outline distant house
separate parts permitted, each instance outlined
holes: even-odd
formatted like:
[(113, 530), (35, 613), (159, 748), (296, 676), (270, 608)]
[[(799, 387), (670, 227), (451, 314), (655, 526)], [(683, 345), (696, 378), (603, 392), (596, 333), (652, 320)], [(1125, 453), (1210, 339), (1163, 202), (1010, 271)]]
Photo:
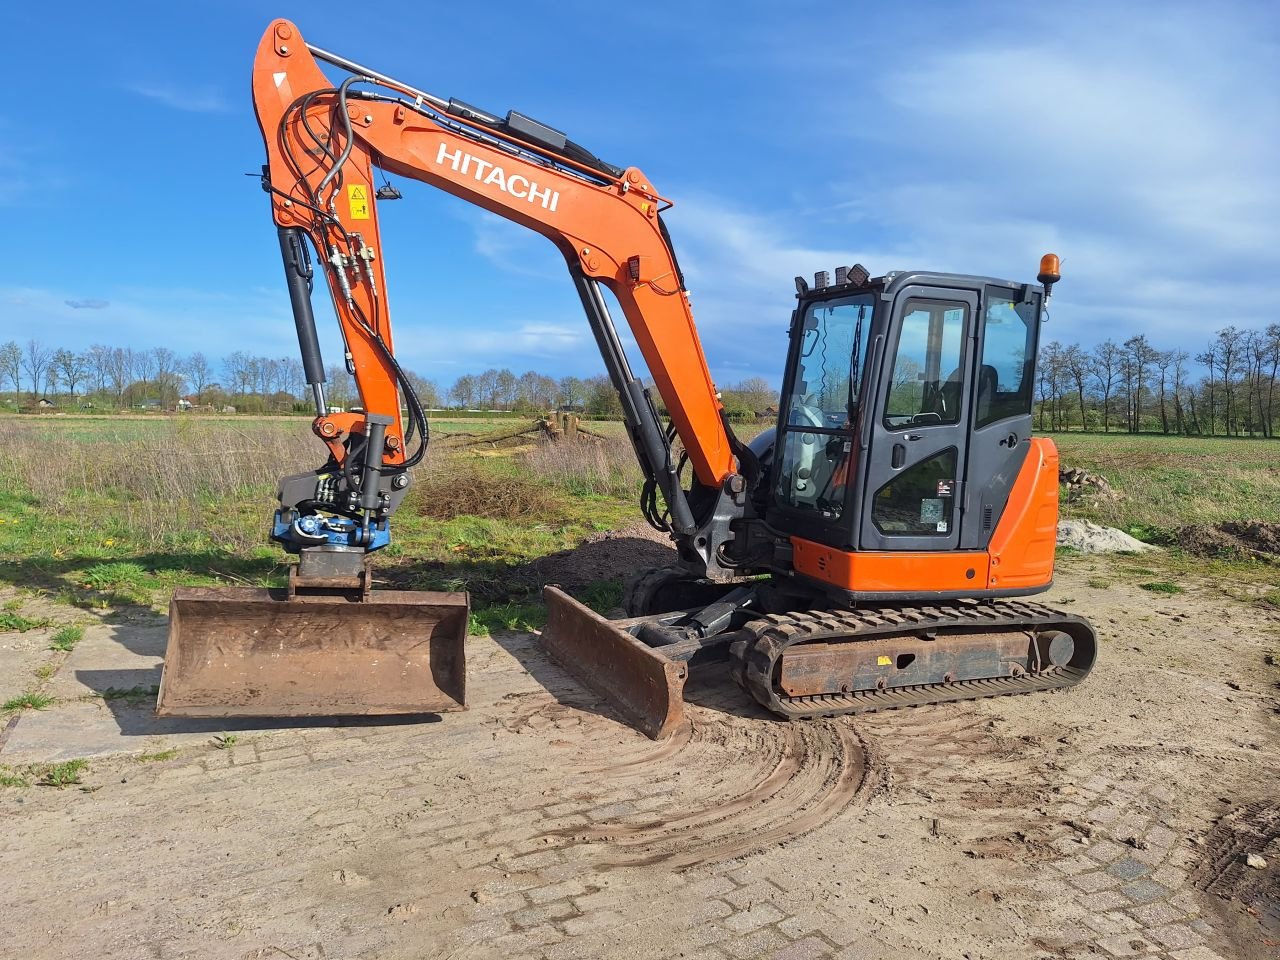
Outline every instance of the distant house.
[(176, 409), (179, 411), (188, 411), (192, 409), (193, 403), (188, 399), (184, 397), (177, 400)]
[(42, 397), (37, 402), (37, 407), (44, 409), (53, 408), (57, 405), (47, 398)]

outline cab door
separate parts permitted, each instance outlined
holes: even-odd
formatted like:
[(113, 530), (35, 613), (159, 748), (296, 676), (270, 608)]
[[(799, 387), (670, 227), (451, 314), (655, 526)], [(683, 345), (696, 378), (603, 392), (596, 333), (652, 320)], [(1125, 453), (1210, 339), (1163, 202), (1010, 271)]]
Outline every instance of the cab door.
[(984, 289), (981, 322), (975, 324), (977, 360), (973, 390), (972, 431), (969, 443), (966, 501), (960, 544), (960, 549), (985, 549), (1005, 509), (1012, 487), (1030, 450), (1032, 426), (1032, 400), (1042, 299), (1039, 288), (989, 285)]
[(944, 551), (959, 548), (971, 406), (975, 319), (979, 305), (976, 292), (916, 285), (898, 291), (894, 300), (873, 413), (862, 498), (860, 548), (864, 550)]

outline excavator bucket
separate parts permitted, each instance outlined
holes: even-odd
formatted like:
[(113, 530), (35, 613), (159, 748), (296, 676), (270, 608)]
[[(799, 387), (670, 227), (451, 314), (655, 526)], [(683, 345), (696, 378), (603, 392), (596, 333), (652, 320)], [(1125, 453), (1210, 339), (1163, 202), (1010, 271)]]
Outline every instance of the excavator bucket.
[(292, 596), (285, 590), (250, 588), (179, 588), (171, 601), (169, 637), (156, 711), (159, 716), (208, 717), (278, 717), (417, 714), (465, 709), (465, 641), (470, 614), (466, 593), (371, 591), (363, 598), (340, 595)]
[(637, 639), (626, 629), (644, 621), (610, 621), (556, 588), (548, 585), (543, 594), (548, 613), (548, 621), (541, 635), (541, 644), (555, 660), (577, 679), (606, 699), (625, 721), (654, 740), (664, 739), (675, 732), (684, 721), (683, 690), (688, 673), (688, 664), (671, 659)]

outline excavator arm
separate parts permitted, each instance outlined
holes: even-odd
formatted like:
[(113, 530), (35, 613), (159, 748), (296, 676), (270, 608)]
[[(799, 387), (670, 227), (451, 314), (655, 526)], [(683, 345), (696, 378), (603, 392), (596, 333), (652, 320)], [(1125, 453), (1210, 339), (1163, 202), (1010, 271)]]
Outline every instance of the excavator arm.
[[(704, 356), (679, 268), (660, 214), (669, 205), (640, 170), (608, 165), (548, 126), (513, 112), (502, 119), (455, 100), (445, 100), (305, 43), (293, 23), (279, 19), (269, 26), (259, 46), (253, 72), (253, 99), (269, 157), (264, 175), (281, 241), (307, 377), (317, 401), (316, 433), (329, 446), (331, 467), (354, 479), (343, 503), (353, 512), (383, 520), (409, 479), (402, 472), (419, 458), (427, 437), (425, 419), (395, 358), (377, 210), (377, 198), (395, 198), (395, 188), (375, 183), (378, 169), (429, 184), (548, 237), (564, 255), (611, 379), (618, 390), (631, 439), (651, 487), (661, 490), (676, 538), (691, 539), (709, 517), (694, 518), (671, 456), (672, 435), (662, 428), (647, 393), (629, 367), (600, 286), (610, 289), (620, 305), (699, 484), (718, 495), (730, 486), (742, 497), (739, 460), (751, 457), (730, 432)], [(304, 233), (316, 250), (332, 296), (364, 414), (330, 414), (325, 405), (322, 383), (324, 375), (310, 304)], [(316, 60), (324, 60), (348, 74), (336, 85), (322, 72)], [(402, 393), (412, 417), (407, 426), (400, 415)], [(358, 451), (364, 463), (346, 463)], [(726, 530), (723, 513), (714, 526)]]

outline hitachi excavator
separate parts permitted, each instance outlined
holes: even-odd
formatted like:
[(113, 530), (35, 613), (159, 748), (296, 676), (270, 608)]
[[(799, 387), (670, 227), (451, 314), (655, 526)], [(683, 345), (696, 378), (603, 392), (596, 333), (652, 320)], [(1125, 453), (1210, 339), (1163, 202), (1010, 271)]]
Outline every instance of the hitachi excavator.
[[(627, 620), (606, 620), (552, 585), (544, 590), (549, 620), (540, 640), (555, 660), (612, 704), (621, 717), (652, 738), (668, 737), (682, 722), (684, 683), (693, 664), (722, 664), (763, 707), (784, 718), (823, 716), (1068, 687), (1084, 679), (1095, 659), (1096, 636), (1088, 621), (1027, 601), (1052, 583), (1057, 516), (1058, 456), (1051, 440), (1029, 436), (1037, 344), (1044, 304), (1060, 274), (1056, 255), (1042, 258), (1037, 283), (919, 271), (872, 276), (859, 264), (798, 279), (776, 426), (745, 444), (733, 433), (708, 370), (663, 212), (672, 206), (640, 169), (606, 163), (553, 127), (511, 110), (504, 116), (427, 92), (307, 43), (292, 22), (276, 20), (261, 40), (253, 70), (253, 96), (268, 158), (261, 183), (270, 196), (306, 374), (316, 404), (315, 433), (328, 450), (323, 467), (282, 480), (272, 537), (299, 558), (287, 590), (180, 590), (175, 594), (159, 711), (165, 715), (212, 716), (436, 712), (465, 705), (466, 595), (370, 590), (369, 558), (389, 541), (391, 520), (427, 447), (428, 420), (394, 352), (377, 206), (400, 195), (378, 170), (426, 183), (542, 234), (561, 251), (624, 413), (626, 430), (644, 474), (641, 512), (675, 542), (678, 564), (636, 575), (626, 591)], [(310, 295), (310, 245), (329, 288), (362, 402), (358, 412), (330, 412)], [(632, 371), (603, 294), (607, 288), (618, 302), (670, 421), (664, 426), (651, 392)]]

